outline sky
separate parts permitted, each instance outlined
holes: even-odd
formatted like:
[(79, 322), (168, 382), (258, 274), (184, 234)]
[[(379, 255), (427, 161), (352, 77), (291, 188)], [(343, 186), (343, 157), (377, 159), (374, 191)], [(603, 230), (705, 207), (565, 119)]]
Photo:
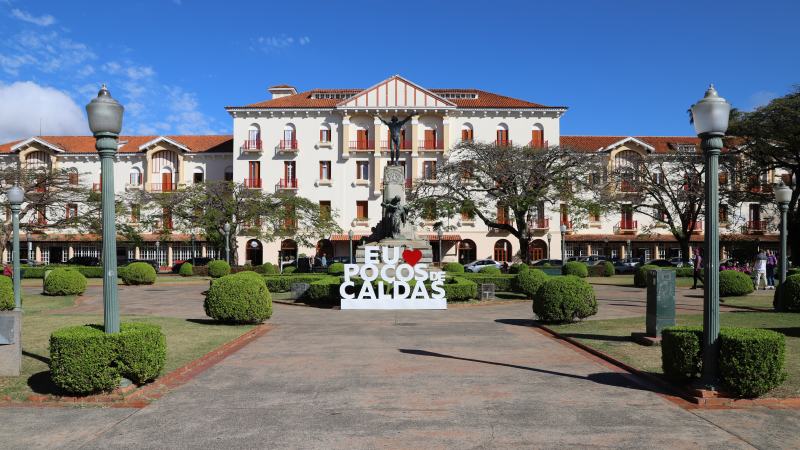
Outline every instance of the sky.
[(0, 142), (41, 134), (88, 134), (84, 108), (103, 82), (126, 108), (123, 134), (230, 134), (233, 122), (223, 107), (267, 100), (269, 85), (291, 84), (301, 91), (313, 88), (366, 88), (397, 73), (427, 88), (478, 88), (543, 104), (569, 107), (561, 122), (561, 134), (616, 135), (692, 135), (686, 111), (702, 95), (710, 82), (737, 108), (750, 110), (790, 91), (800, 80), (800, 30), (795, 21), (800, 15), (800, 1), (609, 0), (511, 1), (366, 1), (202, 1), (198, 0), (58, 1), (0, 0)]

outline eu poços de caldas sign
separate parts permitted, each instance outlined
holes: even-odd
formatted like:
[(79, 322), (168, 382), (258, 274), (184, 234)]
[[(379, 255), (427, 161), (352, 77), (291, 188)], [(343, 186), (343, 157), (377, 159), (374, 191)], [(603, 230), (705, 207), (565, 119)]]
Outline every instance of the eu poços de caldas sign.
[[(444, 271), (430, 271), (428, 265), (419, 262), (422, 256), (421, 250), (404, 250), (401, 255), (399, 247), (376, 246), (365, 246), (365, 264), (344, 264), (344, 282), (340, 285), (341, 309), (446, 309), (447, 305), (444, 288)], [(359, 288), (355, 287), (354, 277), (360, 277), (364, 282)]]

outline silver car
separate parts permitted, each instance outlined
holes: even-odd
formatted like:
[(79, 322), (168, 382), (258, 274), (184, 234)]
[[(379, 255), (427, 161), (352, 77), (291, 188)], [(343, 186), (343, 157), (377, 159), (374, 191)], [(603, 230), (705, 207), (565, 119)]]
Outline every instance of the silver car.
[(471, 263), (465, 265), (465, 270), (470, 272), (477, 273), (482, 269), (489, 266), (493, 266), (499, 269), (502, 268), (502, 264), (494, 260), (488, 259), (478, 260)]

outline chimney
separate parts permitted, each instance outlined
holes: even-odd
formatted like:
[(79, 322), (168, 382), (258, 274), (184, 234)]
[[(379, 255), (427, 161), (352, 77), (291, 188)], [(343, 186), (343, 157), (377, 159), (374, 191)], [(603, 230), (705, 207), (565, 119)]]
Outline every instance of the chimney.
[(272, 95), (272, 99), (275, 99), (283, 97), (297, 94), (295, 87), (288, 85), (276, 85), (268, 88), (268, 90)]

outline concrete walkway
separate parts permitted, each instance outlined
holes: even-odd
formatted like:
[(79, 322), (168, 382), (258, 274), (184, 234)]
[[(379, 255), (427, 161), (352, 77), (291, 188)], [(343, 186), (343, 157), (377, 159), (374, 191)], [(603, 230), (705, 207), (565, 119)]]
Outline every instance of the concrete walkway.
[(179, 448), (563, 448), (567, 447), (690, 448), (800, 448), (800, 412), (791, 410), (688, 411), (635, 384), (627, 375), (617, 372), (528, 327), (531, 306), (526, 302), (489, 306), (455, 307), (447, 311), (407, 312), (335, 311), (276, 304), (272, 331), (182, 387), (144, 409), (0, 408), (0, 447)]

